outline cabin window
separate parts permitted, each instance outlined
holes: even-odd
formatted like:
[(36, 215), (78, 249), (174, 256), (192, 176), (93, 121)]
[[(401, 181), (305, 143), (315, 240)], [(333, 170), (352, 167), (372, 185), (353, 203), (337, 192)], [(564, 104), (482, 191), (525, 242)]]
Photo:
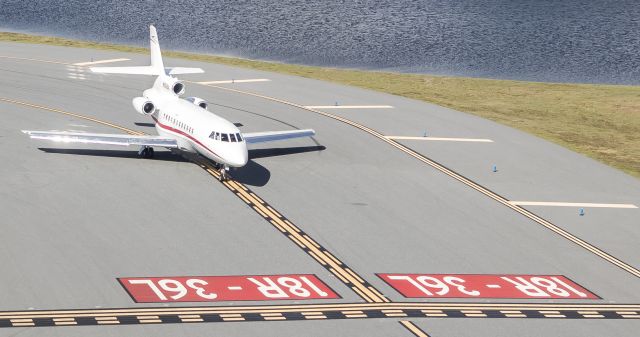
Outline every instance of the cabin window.
[(242, 142), (243, 139), (242, 138), (239, 132), (238, 134), (237, 132), (236, 137), (238, 141), (238, 142)]
[(209, 138), (214, 139), (215, 135), (215, 132), (212, 132), (209, 137)]
[(221, 140), (224, 142), (229, 142), (229, 139), (228, 134), (221, 134)]
[(237, 142), (235, 135), (236, 134), (230, 134), (231, 143), (232, 142)]

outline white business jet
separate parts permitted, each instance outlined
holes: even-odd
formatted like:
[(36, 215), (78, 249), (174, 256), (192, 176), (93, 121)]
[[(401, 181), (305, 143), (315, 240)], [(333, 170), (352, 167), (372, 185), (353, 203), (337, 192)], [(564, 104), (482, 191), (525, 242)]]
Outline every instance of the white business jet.
[(22, 130), (32, 138), (63, 142), (71, 142), (131, 146), (140, 146), (139, 155), (144, 158), (152, 158), (154, 153), (153, 147), (162, 147), (200, 154), (215, 162), (220, 174), (220, 180), (228, 179), (228, 171), (230, 167), (242, 167), (248, 162), (247, 143), (257, 143), (312, 136), (316, 133), (310, 129), (301, 130), (242, 133), (234, 124), (207, 110), (208, 104), (205, 100), (197, 97), (180, 98), (185, 90), (184, 83), (171, 75), (203, 73), (203, 69), (179, 67), (168, 68), (164, 67), (155, 26), (150, 26), (150, 46), (151, 66), (115, 67), (91, 67), (91, 71), (98, 73), (152, 75), (157, 77), (153, 87), (144, 91), (142, 97), (135, 97), (132, 102), (135, 109), (140, 113), (151, 117), (155, 122), (155, 126), (159, 135), (138, 135), (39, 131)]

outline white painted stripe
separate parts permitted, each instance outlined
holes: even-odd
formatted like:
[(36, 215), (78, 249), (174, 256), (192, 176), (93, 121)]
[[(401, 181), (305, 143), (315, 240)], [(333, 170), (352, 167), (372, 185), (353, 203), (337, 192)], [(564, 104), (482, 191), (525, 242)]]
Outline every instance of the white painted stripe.
[(469, 142), (493, 142), (493, 140), (489, 139), (462, 138), (455, 138), (433, 137), (429, 137), (431, 136), (423, 137), (401, 136), (385, 136), (389, 139), (400, 140), (414, 140), (437, 141), (446, 141)]
[(84, 66), (100, 64), (125, 61), (131, 60), (127, 58), (117, 58), (119, 59), (114, 59), (100, 60), (96, 61), (84, 62), (75, 63), (72, 65), (79, 66)]
[(546, 202), (524, 201), (509, 201), (509, 203), (513, 205), (526, 206), (546, 206), (569, 207), (578, 207), (601, 208), (616, 208), (635, 209), (639, 207), (632, 204), (615, 204), (593, 203), (582, 203), (560, 202)]
[(207, 85), (208, 84), (225, 84), (242, 83), (263, 82), (271, 81), (270, 79), (266, 79), (263, 78), (259, 79), (239, 79), (225, 80), (211, 81), (197, 82), (195, 83)]
[(314, 109), (390, 109), (395, 107), (388, 105), (328, 105), (326, 106), (304, 106), (305, 108)]

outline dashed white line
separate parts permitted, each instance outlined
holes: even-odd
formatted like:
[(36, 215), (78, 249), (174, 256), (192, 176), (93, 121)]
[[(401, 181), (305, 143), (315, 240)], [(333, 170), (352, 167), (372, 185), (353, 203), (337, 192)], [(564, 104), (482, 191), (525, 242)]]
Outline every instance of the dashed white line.
[(562, 202), (548, 202), (526, 201), (509, 201), (509, 203), (513, 205), (524, 206), (543, 206), (566, 207), (576, 207), (599, 208), (612, 208), (633, 209), (637, 209), (638, 206), (631, 204), (616, 204), (594, 203), (584, 203)]
[(260, 78), (262, 79), (240, 79), (222, 80), (212, 81), (196, 82), (196, 83), (205, 85), (210, 84), (227, 84), (242, 83), (263, 82), (267, 82), (272, 80), (268, 79)]
[(79, 66), (86, 66), (100, 64), (118, 62), (131, 60), (127, 58), (118, 58), (116, 59), (112, 59), (100, 60), (96, 61), (82, 62), (75, 63), (72, 65)]
[(391, 109), (395, 107), (388, 105), (326, 105), (324, 106), (304, 106), (304, 108), (313, 109)]
[(386, 136), (386, 138), (396, 140), (411, 140), (434, 141), (443, 141), (466, 142), (494, 142), (490, 139), (468, 138), (454, 138), (438, 137), (434, 137), (426, 136), (428, 137), (402, 136)]
[(231, 290), (242, 290), (242, 287), (238, 286), (229, 286), (228, 289)]

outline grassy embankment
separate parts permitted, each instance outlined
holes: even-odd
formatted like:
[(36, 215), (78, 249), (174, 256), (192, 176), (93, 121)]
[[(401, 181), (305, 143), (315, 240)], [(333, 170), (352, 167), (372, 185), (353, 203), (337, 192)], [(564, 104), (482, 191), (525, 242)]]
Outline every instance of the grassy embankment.
[[(238, 66), (248, 68), (289, 74), (350, 85), (430, 102), (480, 116), (536, 135), (591, 157), (640, 178), (640, 86), (591, 85), (587, 84), (561, 84), (485, 79), (350, 70), (304, 66), (180, 52), (164, 51), (166, 56)], [(9, 41), (143, 53), (149, 52), (144, 48), (12, 33), (0, 32), (0, 41)]]

